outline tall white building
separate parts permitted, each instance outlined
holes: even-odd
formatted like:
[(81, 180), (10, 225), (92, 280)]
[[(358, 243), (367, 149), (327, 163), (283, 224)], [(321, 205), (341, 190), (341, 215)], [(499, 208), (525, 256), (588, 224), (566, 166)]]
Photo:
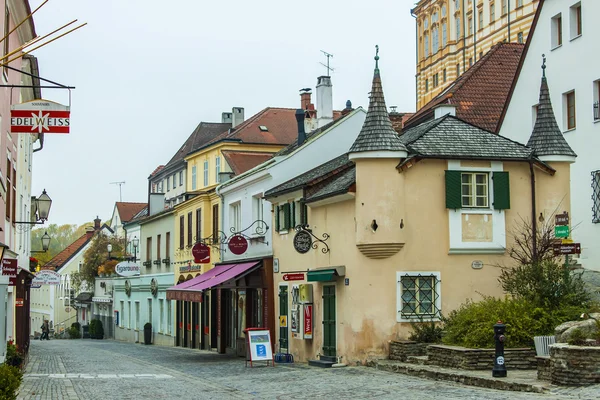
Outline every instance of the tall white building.
[(540, 0), (520, 69), (518, 73), (499, 134), (524, 143), (531, 134), (535, 121), (539, 98), (543, 58), (545, 57), (545, 69), (551, 102), (558, 126), (567, 142), (577, 155), (576, 161), (571, 167), (571, 218), (572, 240), (581, 243), (581, 254), (577, 261), (584, 269), (600, 271), (600, 163), (600, 158), (596, 153), (600, 147), (600, 114), (598, 106), (600, 98), (600, 70), (597, 63), (600, 57), (597, 51), (600, 26), (595, 25), (594, 16), (600, 14), (600, 0)]

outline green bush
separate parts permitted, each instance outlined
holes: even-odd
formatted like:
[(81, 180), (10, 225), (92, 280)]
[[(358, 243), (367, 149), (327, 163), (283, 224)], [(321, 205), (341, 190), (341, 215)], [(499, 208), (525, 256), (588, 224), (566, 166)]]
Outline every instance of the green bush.
[(102, 339), (104, 335), (104, 331), (103, 326), (101, 321), (97, 319), (95, 319), (90, 322), (89, 329), (90, 338), (95, 339)]
[(413, 330), (409, 337), (410, 340), (415, 341), (421, 343), (440, 343), (442, 339), (443, 328), (432, 321), (428, 322), (411, 322), (411, 326)]
[(75, 322), (73, 323), (72, 323), (71, 327), (73, 327), (77, 329), (79, 332), (81, 329), (81, 324), (79, 322)]
[(581, 345), (585, 343), (587, 338), (585, 333), (581, 329), (577, 328), (578, 329), (574, 329), (569, 338), (567, 341), (569, 345)]
[(23, 374), (20, 369), (6, 364), (0, 364), (0, 400), (14, 400), (17, 398), (16, 394), (20, 386), (22, 379)]
[(8, 341), (7, 344), (5, 363), (11, 366), (20, 368), (23, 362), (24, 358), (22, 354), (18, 350), (16, 346), (12, 341)]
[(73, 326), (68, 329), (68, 334), (70, 339), (77, 339), (81, 338), (81, 334), (79, 329)]
[(552, 311), (544, 307), (538, 307), (525, 299), (499, 299), (491, 297), (484, 297), (483, 301), (477, 302), (468, 301), (452, 312), (444, 320), (444, 326), (443, 343), (450, 345), (454, 345), (472, 348), (494, 348), (494, 336), (493, 327), (498, 321), (502, 321), (506, 326), (506, 346), (514, 348), (519, 347), (533, 347), (533, 336), (552, 335), (555, 327), (566, 321), (577, 320), (584, 310), (584, 306), (563, 306)]

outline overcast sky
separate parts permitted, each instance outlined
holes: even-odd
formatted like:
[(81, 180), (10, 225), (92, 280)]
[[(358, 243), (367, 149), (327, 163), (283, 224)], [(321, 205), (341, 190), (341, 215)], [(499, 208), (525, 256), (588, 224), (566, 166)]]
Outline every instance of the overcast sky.
[[(327, 72), (319, 63), (327, 61), (320, 50), (332, 53), (334, 109), (342, 109), (349, 98), (355, 106), (367, 106), (373, 70), (375, 45), (380, 45), (380, 65), (387, 105), (397, 105), (399, 111), (415, 111), (415, 23), (409, 12), (415, 0), (328, 0), (295, 2), (276, 0), (238, 0), (218, 1), (196, 0), (51, 0), (33, 16), (40, 37), (75, 18), (88, 25), (32, 53), (38, 57), (42, 77), (75, 87), (71, 99), (71, 133), (67, 135), (46, 135), (44, 149), (34, 154), (33, 195), (39, 195), (44, 187), (53, 200), (49, 222), (81, 224), (98, 216), (104, 221), (111, 217), (115, 202), (119, 200), (119, 187), (110, 182), (125, 181), (122, 190), (123, 201), (145, 202), (147, 198), (147, 177), (158, 165), (167, 163), (200, 121), (220, 122), (221, 113), (235, 106), (244, 107), (247, 118), (266, 107), (299, 107), (299, 88), (315, 87), (317, 77)], [(68, 92), (44, 88), (43, 98), (69, 104)], [(30, 0), (33, 10), (42, 0)]]

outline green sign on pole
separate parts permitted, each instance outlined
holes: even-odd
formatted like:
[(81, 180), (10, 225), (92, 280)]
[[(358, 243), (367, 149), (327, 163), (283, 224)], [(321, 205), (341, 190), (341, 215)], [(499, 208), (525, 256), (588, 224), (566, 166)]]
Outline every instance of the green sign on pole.
[(561, 226), (555, 226), (555, 237), (558, 238), (568, 238), (570, 233), (570, 230), (568, 225), (565, 225)]

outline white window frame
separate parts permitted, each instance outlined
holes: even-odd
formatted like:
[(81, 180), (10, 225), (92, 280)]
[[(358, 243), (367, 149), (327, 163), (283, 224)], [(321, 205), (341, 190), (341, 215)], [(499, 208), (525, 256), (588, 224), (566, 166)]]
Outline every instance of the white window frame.
[(192, 182), (192, 186), (191, 190), (196, 190), (197, 188), (197, 169), (196, 165), (193, 165), (192, 168), (192, 176), (191, 178)]
[[(572, 5), (569, 10), (570, 28), (570, 41), (579, 38), (583, 34), (582, 27), (582, 21), (583, 15), (580, 13), (582, 12), (581, 7), (581, 2)], [(578, 8), (580, 14), (580, 18), (578, 18)], [(580, 30), (580, 32), (577, 31)]]
[(166, 182), (167, 192), (170, 191), (171, 187), (170, 189), (170, 177), (169, 175), (166, 179)]
[(125, 304), (124, 300), (121, 300), (120, 303), (120, 314), (121, 312), (119, 323), (119, 327), (124, 328), (125, 324), (124, 322), (125, 314)]
[(216, 174), (215, 181), (216, 183), (220, 183), (221, 162), (221, 160), (220, 156), (216, 156), (215, 161), (215, 176)]
[(559, 13), (551, 18), (551, 49), (553, 50), (562, 46), (563, 39), (562, 37), (564, 33), (562, 27), (562, 15), (563, 14)]
[(209, 180), (209, 164), (208, 160), (204, 160), (203, 169), (203, 176), (204, 182), (203, 182), (205, 187), (208, 186)]
[[(565, 132), (575, 130), (577, 127), (577, 105), (576, 90), (570, 90), (567, 92), (563, 93), (563, 128)], [(569, 110), (568, 99), (571, 94), (573, 94), (573, 102), (574, 100), (573, 111), (574, 115), (573, 116), (574, 125), (571, 127), (569, 127)]]
[[(488, 172), (466, 171), (461, 173), (461, 206), (464, 208), (489, 209), (490, 207), (489, 186), (490, 188), (490, 176)], [(469, 204), (464, 203), (465, 196), (462, 189), (465, 185), (463, 178), (465, 176), (471, 176), (471, 181), (468, 185), (470, 186), (471, 192), (469, 196), (467, 196), (470, 200)], [(483, 184), (477, 183), (477, 176), (481, 176), (485, 176), (485, 195), (477, 195), (477, 186), (482, 186)], [(476, 204), (478, 198), (485, 198), (485, 205), (480, 205), (482, 206)]]
[(261, 193), (257, 194), (252, 197), (253, 217), (253, 221), (257, 221), (260, 220), (264, 221), (264, 203), (263, 194)]
[(185, 171), (180, 171), (179, 174), (179, 186), (183, 186), (184, 180), (183, 172)]
[(167, 334), (170, 335), (172, 334), (172, 301), (168, 300), (166, 301), (167, 305), (167, 319), (166, 323), (167, 327)]
[(230, 222), (231, 228), (236, 232), (241, 232), (242, 216), (242, 206), (240, 201), (236, 201), (238, 202), (230, 203)]
[(396, 310), (396, 318), (397, 322), (405, 322), (428, 321), (440, 321), (440, 315), (433, 317), (429, 316), (429, 315), (422, 317), (417, 314), (408, 318), (402, 318), (402, 291), (401, 278), (407, 276), (411, 276), (418, 277), (419, 275), (424, 276), (432, 276), (436, 279), (434, 291), (437, 293), (437, 298), (434, 299), (434, 309), (439, 310), (440, 314), (442, 310), (441, 305), (442, 294), (441, 275), (440, 271), (397, 271), (396, 276), (397, 301)]
[(172, 177), (173, 182), (172, 189), (176, 189), (177, 185), (176, 178), (177, 178), (177, 174), (175, 172)]
[(159, 333), (163, 333), (164, 321), (164, 299), (159, 299), (159, 327), (158, 331)]

